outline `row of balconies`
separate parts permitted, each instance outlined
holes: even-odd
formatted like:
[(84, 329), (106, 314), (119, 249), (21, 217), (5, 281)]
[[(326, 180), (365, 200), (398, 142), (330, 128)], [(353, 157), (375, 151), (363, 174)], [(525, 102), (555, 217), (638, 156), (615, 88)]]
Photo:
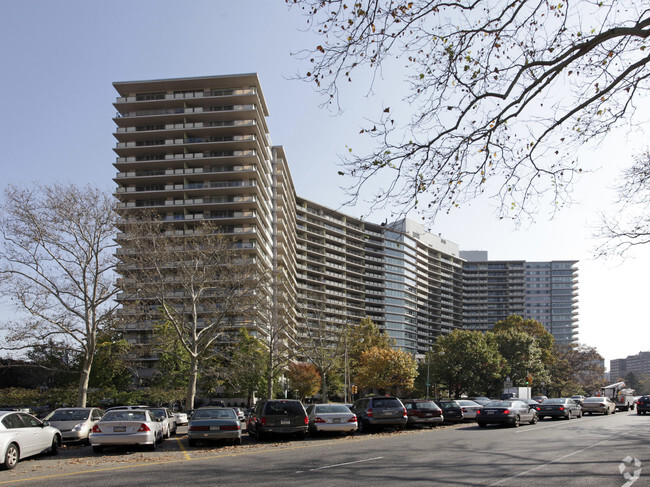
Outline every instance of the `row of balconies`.
[(163, 131), (184, 130), (225, 127), (247, 127), (256, 125), (256, 121), (252, 119), (248, 119), (244, 120), (228, 120), (222, 121), (200, 122), (176, 123), (170, 123), (153, 126), (139, 126), (117, 127), (116, 134), (122, 134), (141, 133), (146, 132)]
[(204, 151), (206, 152), (190, 152), (174, 154), (157, 154), (153, 155), (149, 158), (145, 156), (141, 157), (134, 156), (120, 157), (116, 158), (116, 164), (143, 162), (141, 163), (160, 161), (165, 161), (176, 160), (178, 161), (200, 159), (217, 158), (242, 157), (253, 157), (257, 155), (257, 150), (239, 150), (216, 152)]
[(165, 108), (144, 110), (126, 111), (116, 113), (116, 118), (126, 118), (165, 115), (184, 115), (200, 113), (221, 112), (238, 112), (255, 110), (255, 104), (243, 104), (241, 105), (213, 106), (209, 107), (187, 107)]
[(254, 88), (246, 89), (221, 89), (199, 90), (184, 91), (180, 93), (165, 93), (161, 92), (151, 93), (145, 93), (134, 95), (116, 97), (116, 103), (144, 102), (162, 100), (183, 100), (201, 98), (226, 97), (252, 95), (256, 93)]
[(170, 146), (191, 144), (206, 143), (246, 142), (256, 140), (255, 135), (236, 135), (234, 136), (202, 136), (182, 138), (153, 140), (137, 141), (119, 142), (115, 145), (117, 149), (139, 148), (157, 146)]

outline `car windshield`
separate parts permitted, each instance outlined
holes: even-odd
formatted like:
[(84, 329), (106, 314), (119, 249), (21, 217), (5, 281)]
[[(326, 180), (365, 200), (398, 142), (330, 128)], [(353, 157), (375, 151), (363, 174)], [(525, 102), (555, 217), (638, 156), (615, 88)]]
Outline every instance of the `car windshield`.
[(124, 410), (115, 411), (107, 412), (104, 416), (101, 421), (103, 422), (110, 421), (146, 421), (147, 417), (144, 411)]
[(52, 421), (82, 421), (88, 419), (89, 411), (81, 410), (56, 410), (45, 417), (45, 420)]
[(453, 402), (441, 402), (440, 405), (443, 409), (456, 409), (460, 406), (457, 403)]
[(512, 406), (512, 402), (508, 401), (492, 401), (487, 403), (484, 407), (510, 407)]
[(584, 399), (583, 402), (603, 402), (604, 400), (603, 398), (597, 397), (592, 397), (590, 398)]
[(304, 415), (303, 409), (300, 403), (296, 402), (270, 402), (266, 404), (265, 413), (267, 415)]
[(431, 401), (427, 401), (429, 402), (417, 402), (412, 404), (412, 408), (415, 409), (425, 410), (426, 409), (436, 410), (439, 409), (435, 403)]
[(561, 398), (554, 398), (550, 399), (547, 399), (543, 401), (543, 404), (563, 404), (567, 401), (565, 399)]
[(459, 400), (461, 401), (457, 401), (459, 405), (464, 406), (478, 406), (480, 405), (475, 402), (470, 400)]
[(402, 406), (399, 400), (394, 398), (382, 398), (378, 399), (374, 399), (373, 403), (373, 407), (379, 408), (396, 407), (402, 407)]
[(350, 413), (349, 409), (343, 405), (316, 405), (314, 412), (317, 414), (340, 413)]
[(231, 409), (207, 409), (205, 410), (197, 410), (194, 414), (192, 419), (235, 419), (235, 412)]
[(164, 409), (150, 409), (149, 411), (151, 412), (154, 417), (158, 419), (167, 417)]

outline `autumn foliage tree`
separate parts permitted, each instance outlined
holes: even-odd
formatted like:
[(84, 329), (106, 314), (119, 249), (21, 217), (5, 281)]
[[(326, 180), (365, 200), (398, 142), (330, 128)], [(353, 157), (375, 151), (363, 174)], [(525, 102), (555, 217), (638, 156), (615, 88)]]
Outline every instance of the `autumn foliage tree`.
[(321, 378), (316, 367), (310, 363), (291, 363), (285, 375), (287, 379), (289, 379), (291, 389), (296, 391), (299, 397), (304, 400), (304, 398), (310, 397), (319, 392), (321, 385)]
[(417, 364), (413, 356), (405, 351), (389, 348), (372, 347), (362, 353), (358, 367), (354, 373), (354, 379), (361, 388), (388, 390), (398, 388), (412, 388), (417, 374)]
[(577, 147), (592, 139), (598, 140), (625, 122), (647, 122), (643, 111), (636, 106), (650, 86), (648, 39), (650, 32), (650, 9), (635, 0), (621, 0), (611, 3), (580, 0), (574, 2), (467, 0), (284, 0), (293, 8), (301, 8), (318, 41), (312, 46), (296, 54), (307, 63), (299, 78), (312, 83), (325, 97), (326, 102), (337, 104), (344, 83), (362, 83), (372, 96), (387, 71), (398, 72), (403, 84), (390, 86), (393, 91), (401, 89), (405, 107), (377, 106), (377, 115), (360, 130), (375, 146), (368, 154), (351, 154), (340, 173), (353, 178), (349, 189), (353, 202), (370, 180), (387, 181), (375, 192), (374, 206), (408, 209), (415, 207), (430, 215), (453, 208), (485, 192), (500, 199), (501, 216), (515, 217), (532, 210), (547, 191), (553, 208), (570, 199), (571, 183), (590, 161), (577, 161)]

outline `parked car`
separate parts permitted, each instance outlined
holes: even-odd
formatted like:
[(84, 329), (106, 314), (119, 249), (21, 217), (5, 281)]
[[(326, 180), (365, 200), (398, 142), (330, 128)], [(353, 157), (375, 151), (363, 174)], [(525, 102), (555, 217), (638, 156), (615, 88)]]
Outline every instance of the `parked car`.
[(464, 419), (464, 415), (461, 406), (454, 400), (448, 399), (436, 400), (436, 404), (442, 409), (445, 422), (459, 422)]
[(548, 398), (544, 395), (536, 395), (538, 396), (533, 396), (532, 399), (539, 403), (541, 403)]
[(586, 397), (584, 395), (572, 395), (571, 398), (572, 399), (577, 403), (581, 406), (583, 401)]
[(546, 417), (555, 417), (569, 419), (573, 417), (579, 418), (582, 417), (582, 407), (570, 398), (550, 398), (543, 401), (537, 408), (538, 416), (540, 420)]
[(162, 422), (157, 420), (149, 409), (137, 409), (115, 408), (106, 412), (100, 421), (93, 426), (90, 436), (90, 443), (96, 453), (102, 452), (105, 446), (132, 445), (145, 445), (151, 450), (155, 450), (158, 442), (162, 441), (163, 433)]
[(356, 416), (345, 404), (313, 404), (308, 406), (306, 410), (309, 421), (309, 431), (311, 434), (324, 433), (344, 433), (350, 435), (354, 434), (358, 425)]
[(647, 396), (641, 396), (637, 401), (636, 405), (637, 411), (637, 415), (645, 414), (650, 411), (650, 395), (645, 395)]
[(405, 407), (407, 412), (407, 425), (426, 425), (433, 427), (445, 420), (441, 408), (431, 400), (412, 399), (403, 401)]
[(149, 409), (150, 406), (144, 405), (123, 405), (119, 406), (114, 406), (106, 409), (105, 412), (115, 411), (116, 410), (138, 410)]
[(0, 411), (0, 466), (8, 470), (13, 469), (20, 459), (26, 458), (47, 451), (53, 455), (57, 454), (62, 438), (59, 430), (29, 414), (17, 411)]
[(246, 418), (244, 412), (241, 408), (237, 407), (234, 407), (232, 408), (235, 413), (240, 421), (245, 421)]
[(615, 414), (616, 410), (616, 404), (610, 399), (606, 397), (590, 397), (584, 399), (581, 404), (583, 414), (589, 414), (598, 413), (607, 415), (610, 414)]
[(176, 418), (177, 425), (184, 425), (188, 424), (189, 419), (187, 413), (183, 412), (175, 412), (173, 413)]
[(461, 407), (463, 414), (463, 419), (475, 419), (477, 411), (483, 406), (474, 401), (461, 399), (456, 401)]
[(288, 399), (277, 399), (273, 400), (265, 400), (257, 403), (254, 410), (248, 419), (247, 426), (249, 436), (254, 436), (259, 440), (265, 439), (267, 436), (276, 434), (285, 435), (294, 435), (300, 439), (304, 439), (308, 430), (309, 421), (304, 407), (300, 401)]
[(478, 396), (476, 397), (468, 397), (468, 400), (471, 400), (481, 405), (484, 405), (491, 401), (492, 399), (482, 396)]
[(242, 445), (241, 428), (241, 423), (233, 408), (219, 407), (213, 407), (209, 406), (196, 409), (193, 414), (188, 426), (188, 442), (189, 446), (195, 446), (198, 440), (225, 440), (237, 445)]
[(387, 426), (392, 427), (399, 430), (404, 428), (408, 420), (407, 411), (403, 404), (398, 398), (390, 396), (380, 396), (361, 398), (353, 403), (352, 411), (357, 417), (358, 426), (360, 431), (370, 431)]
[(169, 438), (173, 435), (176, 435), (177, 429), (177, 421), (176, 417), (169, 408), (160, 407), (162, 408), (149, 408), (149, 410), (153, 415), (156, 419), (162, 423), (163, 433), (163, 438)]
[(50, 426), (57, 428), (61, 432), (63, 441), (81, 441), (88, 445), (90, 444), (89, 439), (89, 435), (92, 428), (101, 418), (104, 414), (103, 410), (96, 408), (89, 407), (87, 408), (58, 408), (47, 415), (44, 420), (49, 422)]
[(520, 400), (496, 400), (488, 403), (481, 408), (477, 413), (476, 420), (479, 427), (484, 427), (490, 424), (506, 424), (517, 428), (522, 422), (527, 422), (532, 425), (538, 422), (538, 416), (535, 407), (527, 404)]

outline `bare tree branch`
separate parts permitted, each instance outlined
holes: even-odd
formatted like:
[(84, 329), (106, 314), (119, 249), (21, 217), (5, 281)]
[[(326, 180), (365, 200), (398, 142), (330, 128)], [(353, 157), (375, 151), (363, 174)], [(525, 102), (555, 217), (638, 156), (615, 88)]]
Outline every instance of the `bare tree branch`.
[[(298, 78), (313, 83), (329, 104), (338, 109), (339, 93), (344, 83), (362, 80), (370, 72), (369, 93), (384, 69), (399, 69), (404, 83), (403, 97), (408, 109), (381, 107), (381, 115), (360, 131), (371, 139), (375, 147), (368, 155), (351, 153), (342, 160), (340, 174), (351, 178), (348, 204), (355, 204), (360, 198), (369, 199), (371, 210), (388, 207), (401, 215), (413, 209), (433, 218), (440, 212), (448, 212), (485, 192), (499, 201), (499, 217), (518, 218), (536, 211), (539, 203), (550, 199), (555, 209), (569, 202), (574, 177), (590, 167), (576, 160), (576, 150), (583, 142), (598, 140), (620, 124), (637, 120), (636, 101), (647, 93), (650, 57), (646, 51), (650, 28), (650, 10), (646, 2), (623, 0), (609, 3), (584, 0), (551, 4), (543, 0), (480, 0), (458, 1), (426, 0), (285, 0), (292, 8), (302, 8), (310, 28), (320, 37), (320, 45), (295, 54), (310, 65)], [(381, 183), (370, 199), (364, 191)]]

